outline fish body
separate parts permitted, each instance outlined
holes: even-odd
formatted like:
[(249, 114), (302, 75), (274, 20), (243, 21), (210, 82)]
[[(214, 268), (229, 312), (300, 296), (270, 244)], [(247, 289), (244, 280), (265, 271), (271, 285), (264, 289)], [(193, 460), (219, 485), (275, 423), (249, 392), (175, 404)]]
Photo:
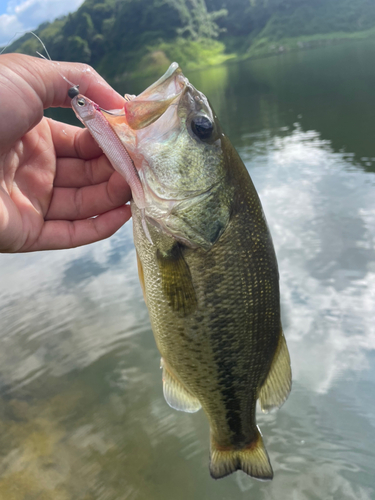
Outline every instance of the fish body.
[(250, 177), (239, 156), (222, 130), (218, 120), (205, 96), (193, 87), (175, 63), (161, 79), (140, 95), (126, 102), (124, 117), (105, 116), (128, 151), (138, 171), (144, 192), (146, 220), (151, 240), (145, 234), (141, 211), (136, 203), (132, 204), (134, 239), (137, 252), (139, 274), (157, 345), (162, 357), (164, 396), (170, 406), (178, 410), (196, 412), (202, 407), (209, 421), (211, 434), (210, 474), (215, 478), (223, 477), (239, 469), (258, 479), (272, 479), (273, 471), (256, 420), (256, 403), (258, 399), (264, 412), (280, 406), (288, 396), (291, 385), (290, 360), (280, 321), (279, 275), (274, 249), (260, 201)]

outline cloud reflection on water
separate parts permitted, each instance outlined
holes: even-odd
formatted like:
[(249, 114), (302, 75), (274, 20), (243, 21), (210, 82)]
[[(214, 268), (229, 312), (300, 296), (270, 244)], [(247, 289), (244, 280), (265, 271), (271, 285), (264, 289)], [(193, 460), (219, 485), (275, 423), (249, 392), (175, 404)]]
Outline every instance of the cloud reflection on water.
[[(68, 251), (46, 252), (24, 255), (4, 255), (0, 257), (3, 264), (1, 273), (2, 289), (0, 306), (2, 310), (2, 329), (0, 357), (0, 384), (7, 386), (15, 382), (25, 382), (36, 373), (47, 373), (58, 376), (78, 368), (84, 368), (112, 349), (115, 343), (135, 334), (141, 328), (150, 328), (138, 281), (134, 248), (131, 241), (131, 223), (112, 239), (97, 244)], [(115, 266), (109, 263), (117, 252), (121, 257)]]
[(281, 296), (287, 337), (291, 352), (295, 380), (305, 384), (309, 389), (322, 393), (327, 392), (335, 381), (344, 375), (345, 370), (362, 370), (368, 368), (366, 361), (368, 351), (375, 349), (375, 329), (374, 314), (375, 292), (375, 220), (374, 175), (354, 168), (343, 154), (333, 152), (328, 142), (321, 140), (315, 131), (303, 132), (296, 123), (296, 129), (289, 135), (272, 137), (266, 133), (242, 152), (262, 201), (272, 233), (279, 264), (281, 283)]

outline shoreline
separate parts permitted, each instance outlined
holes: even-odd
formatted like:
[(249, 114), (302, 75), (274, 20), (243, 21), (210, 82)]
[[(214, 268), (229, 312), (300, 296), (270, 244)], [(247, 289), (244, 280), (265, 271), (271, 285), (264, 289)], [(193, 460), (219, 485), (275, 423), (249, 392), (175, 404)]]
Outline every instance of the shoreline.
[[(352, 41), (359, 41), (368, 40), (372, 38), (375, 40), (375, 26), (373, 29), (351, 33), (341, 32), (337, 32), (325, 34), (317, 34), (308, 36), (285, 38), (276, 41), (263, 37), (256, 39), (247, 52), (243, 53), (221, 53), (218, 62), (206, 63), (200, 65), (195, 62), (185, 64), (186, 71), (191, 72), (235, 62), (253, 59), (258, 59), (281, 55), (285, 53), (309, 50), (327, 46), (345, 43)], [(109, 79), (113, 81), (131, 80), (156, 76), (164, 71), (171, 62), (164, 53), (163, 64), (152, 64), (153, 68), (138, 69)], [(146, 57), (152, 57), (151, 51)], [(225, 41), (222, 41), (223, 45), (225, 45)]]

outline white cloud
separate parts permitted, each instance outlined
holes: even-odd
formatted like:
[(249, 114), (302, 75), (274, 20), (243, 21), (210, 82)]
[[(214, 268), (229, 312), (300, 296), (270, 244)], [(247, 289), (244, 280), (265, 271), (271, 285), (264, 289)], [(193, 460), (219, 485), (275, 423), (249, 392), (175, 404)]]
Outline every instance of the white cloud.
[(16, 35), (20, 36), (23, 32), (37, 28), (43, 22), (48, 21), (52, 21), (58, 17), (74, 11), (83, 3), (83, 0), (73, 0), (68, 3), (57, 0), (26, 0), (24, 1), (10, 0), (7, 5), (6, 13), (0, 16), (0, 45), (4, 45), (8, 43), (12, 37)]
[(25, 29), (22, 23), (21, 24), (16, 15), (2, 14), (0, 17), (0, 45), (5, 44), (18, 32), (22, 31)]

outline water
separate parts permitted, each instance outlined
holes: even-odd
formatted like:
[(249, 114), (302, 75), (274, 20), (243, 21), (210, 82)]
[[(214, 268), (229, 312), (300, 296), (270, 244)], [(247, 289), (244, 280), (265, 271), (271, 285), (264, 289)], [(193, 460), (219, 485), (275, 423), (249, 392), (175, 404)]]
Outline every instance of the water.
[[(292, 359), (294, 383), (291, 395), (281, 411), (258, 418), (276, 475), (271, 483), (260, 483), (239, 472), (218, 482), (211, 479), (208, 472), (208, 426), (203, 413), (187, 414), (171, 410), (163, 400), (159, 360), (138, 280), (130, 222), (109, 240), (75, 250), (0, 256), (0, 304), (2, 325), (0, 340), (0, 500), (117, 500), (214, 499), (369, 500), (375, 497), (374, 463), (375, 409), (375, 134), (375, 42), (360, 42), (229, 65), (188, 75), (194, 84), (208, 95), (225, 129), (244, 160), (258, 189), (274, 240), (280, 268), (283, 323)], [(139, 82), (127, 92), (139, 92), (147, 83)]]

